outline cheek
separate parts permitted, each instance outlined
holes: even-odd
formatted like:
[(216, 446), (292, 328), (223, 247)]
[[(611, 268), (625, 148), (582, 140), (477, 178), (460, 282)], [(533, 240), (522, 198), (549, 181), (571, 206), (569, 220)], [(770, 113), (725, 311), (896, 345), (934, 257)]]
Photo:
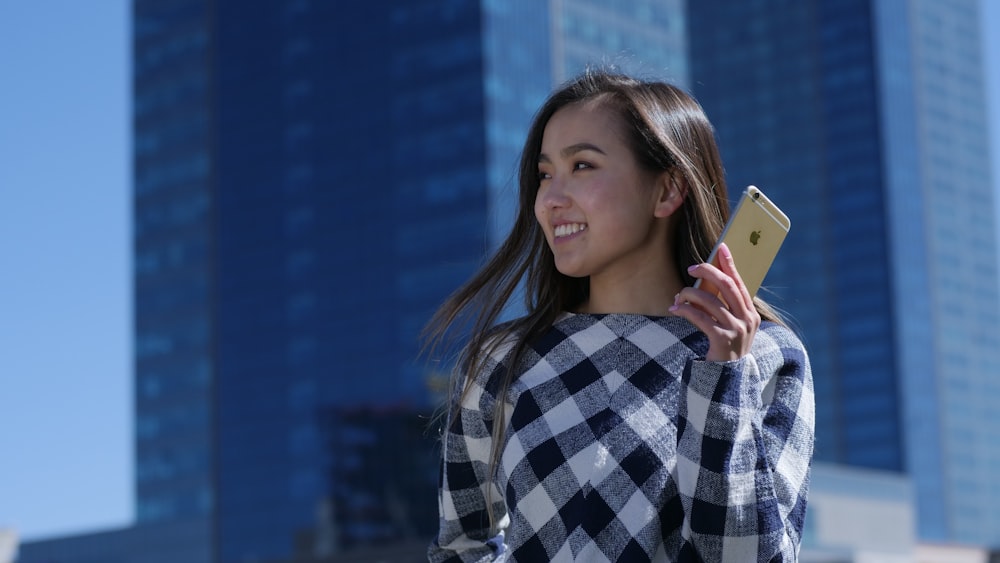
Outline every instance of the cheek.
[(534, 214), (537, 221), (540, 225), (544, 228), (547, 222), (546, 220), (547, 216), (547, 211), (545, 207), (542, 202), (540, 192), (536, 196), (534, 204)]

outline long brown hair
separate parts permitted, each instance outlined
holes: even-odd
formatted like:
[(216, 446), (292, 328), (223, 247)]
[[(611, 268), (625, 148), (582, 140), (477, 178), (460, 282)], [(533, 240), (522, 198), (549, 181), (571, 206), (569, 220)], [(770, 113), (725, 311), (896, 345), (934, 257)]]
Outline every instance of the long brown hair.
[[(640, 165), (654, 173), (668, 171), (683, 178), (684, 199), (670, 233), (678, 274), (689, 285), (695, 281), (687, 272), (688, 266), (706, 261), (730, 214), (722, 165), (713, 128), (697, 101), (675, 86), (660, 82), (642, 82), (627, 76), (603, 70), (589, 70), (554, 92), (538, 111), (529, 130), (520, 160), (518, 212), (511, 233), (484, 267), (445, 301), (430, 321), (426, 331), (432, 351), (453, 326), (470, 327), (469, 338), (452, 377), (451, 390), (463, 389), (458, 399), (459, 404), (489, 356), (513, 337), (513, 347), (506, 364), (506, 370), (496, 388), (495, 412), (482, 414), (488, 420), (492, 418), (492, 448), (489, 467), (492, 476), (495, 472), (505, 436), (504, 401), (529, 345), (553, 324), (559, 314), (578, 308), (589, 296), (589, 279), (564, 276), (555, 267), (553, 255), (533, 212), (540, 181), (538, 163), (544, 130), (551, 117), (561, 108), (585, 101), (596, 101), (617, 114), (622, 121), (628, 142)], [(522, 280), (526, 314), (498, 328), (497, 324)], [(781, 322), (780, 317), (761, 299), (754, 300), (762, 319)], [(494, 521), (491, 501), (487, 503), (492, 526)]]

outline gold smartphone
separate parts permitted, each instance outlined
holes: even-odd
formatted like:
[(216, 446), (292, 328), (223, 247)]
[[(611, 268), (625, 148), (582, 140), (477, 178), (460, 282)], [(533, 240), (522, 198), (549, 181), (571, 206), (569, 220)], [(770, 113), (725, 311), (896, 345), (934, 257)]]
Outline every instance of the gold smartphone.
[[(748, 185), (714, 249), (709, 257), (708, 262), (718, 266), (717, 255), (719, 244), (724, 242), (730, 250), (738, 272), (751, 296), (755, 296), (778, 252), (790, 228), (790, 219), (755, 186)], [(703, 289), (718, 294), (718, 290), (708, 287), (710, 283), (706, 282)], [(693, 287), (699, 288), (703, 285), (700, 278)]]

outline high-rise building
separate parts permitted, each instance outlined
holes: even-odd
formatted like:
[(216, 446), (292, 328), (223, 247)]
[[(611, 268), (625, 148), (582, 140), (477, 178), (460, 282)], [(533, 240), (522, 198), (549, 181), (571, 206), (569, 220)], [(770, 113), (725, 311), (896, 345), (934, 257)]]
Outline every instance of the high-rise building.
[(996, 247), (977, 0), (711, 1), (688, 2), (689, 60), (693, 90), (717, 128), (731, 194), (752, 183), (764, 189), (792, 218), (792, 230), (767, 282), (782, 296), (778, 302), (800, 326), (813, 360), (817, 408), (817, 459), (908, 473), (914, 485), (920, 538), (925, 541), (1000, 545), (1000, 486), (993, 470), (1000, 465), (1000, 420), (991, 414), (1000, 410), (1000, 304)]
[[(517, 159), (532, 115), (554, 85), (589, 64), (611, 63), (685, 83), (681, 0), (467, 2), (463, 0), (228, 2), (208, 0), (133, 0), (136, 481), (137, 530), (184, 530), (174, 561), (209, 562), (275, 561), (330, 555), (394, 541), (429, 541), (437, 525), (437, 455), (426, 425), (437, 400), (427, 388), (430, 368), (419, 357), (419, 332), (435, 308), (474, 271), (509, 229), (517, 188)], [(99, 550), (103, 535), (28, 548), (33, 557), (66, 557), (80, 541)], [(117, 530), (113, 561), (146, 561), (124, 552), (137, 535)]]
[[(193, 0), (175, 0), (167, 2), (133, 1), (132, 49), (133, 53), (133, 246), (135, 453), (136, 526), (143, 529), (184, 529), (188, 538), (168, 544), (175, 559), (201, 563), (210, 561), (211, 518), (213, 502), (213, 415), (211, 402), (215, 365), (213, 346), (213, 239), (211, 215), (213, 207), (212, 90), (212, 18), (208, 4)], [(98, 548), (105, 543), (89, 542)]]

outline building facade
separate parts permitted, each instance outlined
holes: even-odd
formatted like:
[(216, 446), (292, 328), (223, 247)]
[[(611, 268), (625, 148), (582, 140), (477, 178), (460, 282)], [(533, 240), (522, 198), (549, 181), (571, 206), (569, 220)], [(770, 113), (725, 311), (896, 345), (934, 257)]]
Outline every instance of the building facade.
[[(137, 0), (132, 4), (133, 170), (133, 248), (135, 452), (136, 527), (145, 530), (184, 529), (188, 535), (186, 543), (161, 543), (160, 548), (178, 548), (177, 559), (205, 563), (211, 560), (210, 544), (214, 490), (212, 398), (215, 366), (213, 346), (213, 238), (211, 217), (214, 196), (213, 181), (212, 121), (211, 10), (206, 3), (193, 0), (149, 1)], [(88, 542), (94, 550), (104, 543), (127, 555), (125, 547), (137, 544), (118, 540), (136, 535), (124, 532), (95, 538), (106, 540)]]
[(20, 545), (15, 561), (19, 563), (176, 563), (180, 561), (204, 561), (207, 543), (204, 524), (195, 518), (182, 521), (159, 524), (135, 524), (129, 527), (105, 530), (84, 534), (31, 541)]
[(842, 2), (755, 0), (736, 4), (715, 1), (688, 3), (693, 90), (717, 127), (731, 193), (750, 183), (762, 188), (792, 217), (792, 230), (767, 282), (782, 298), (776, 303), (790, 313), (803, 334), (813, 361), (817, 402), (817, 460), (908, 473), (916, 491), (919, 538), (925, 541), (1000, 545), (1000, 489), (986, 469), (1000, 463), (1000, 423), (986, 413), (1000, 409), (1000, 373), (995, 352), (1000, 343), (995, 229), (976, 0), (846, 0)]

